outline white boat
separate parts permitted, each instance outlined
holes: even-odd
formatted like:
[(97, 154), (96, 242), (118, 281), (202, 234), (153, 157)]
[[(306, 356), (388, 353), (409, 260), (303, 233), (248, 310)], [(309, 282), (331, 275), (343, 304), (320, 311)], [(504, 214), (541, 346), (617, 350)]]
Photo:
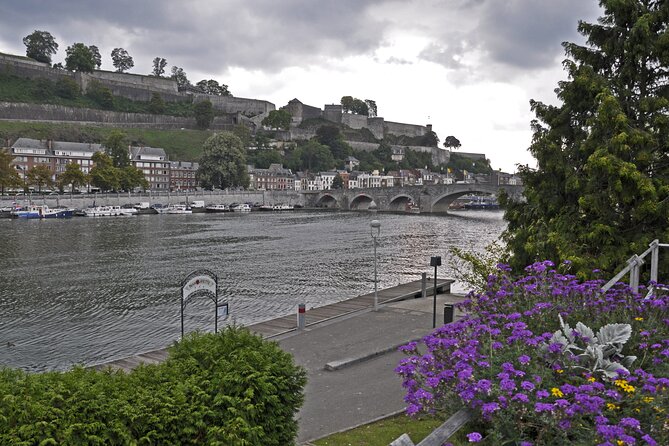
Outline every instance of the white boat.
[(273, 210), (275, 211), (279, 211), (294, 210), (294, 206), (287, 204), (286, 204), (280, 203), (282, 204), (276, 204), (273, 206)]
[(194, 200), (196, 201), (191, 201), (189, 205), (193, 213), (201, 213), (206, 212), (205, 202), (200, 200)]
[(215, 213), (230, 212), (230, 209), (228, 205), (224, 204), (212, 204), (205, 207), (207, 213)]
[(163, 207), (158, 208), (158, 207), (154, 208), (155, 211), (160, 214), (192, 214), (192, 209), (188, 205), (184, 204), (169, 204)]
[(130, 216), (135, 215), (138, 213), (137, 209), (131, 208), (124, 208), (120, 206), (97, 206), (84, 209), (84, 216), (89, 217), (121, 216)]
[(242, 204), (238, 204), (233, 207), (233, 206), (230, 207), (231, 211), (236, 212), (249, 212), (251, 211), (251, 207), (249, 204), (245, 203), (240, 203)]

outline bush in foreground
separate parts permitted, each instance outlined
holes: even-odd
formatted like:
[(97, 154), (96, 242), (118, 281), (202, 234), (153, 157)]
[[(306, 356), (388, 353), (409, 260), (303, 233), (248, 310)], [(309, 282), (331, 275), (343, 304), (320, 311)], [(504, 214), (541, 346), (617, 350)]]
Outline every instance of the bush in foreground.
[(128, 374), (111, 371), (102, 372), (80, 368), (64, 373), (52, 372), (37, 375), (5, 368), (0, 372), (0, 444), (25, 445), (90, 444), (187, 445), (206, 444), (231, 445), (292, 445), (297, 433), (297, 423), (293, 416), (302, 404), (306, 375), (303, 369), (293, 364), (292, 357), (273, 343), (265, 341), (244, 329), (228, 328), (218, 334), (193, 334), (171, 347), (169, 360), (161, 364), (140, 367)]
[(471, 295), (461, 306), (468, 315), (462, 320), (442, 327), (423, 339), (423, 348), (413, 342), (401, 348), (409, 354), (395, 370), (404, 378), (408, 413), (435, 412), (460, 404), (473, 409), (479, 416), (484, 429), (469, 434), (469, 441), (495, 445), (629, 445), (636, 444), (659, 445), (669, 444), (669, 299), (665, 294), (646, 299), (621, 284), (603, 294), (599, 292), (602, 281), (579, 282), (574, 276), (559, 273), (549, 261), (527, 267), (526, 276), (513, 280), (503, 266), (498, 275), (491, 276), (485, 292)]

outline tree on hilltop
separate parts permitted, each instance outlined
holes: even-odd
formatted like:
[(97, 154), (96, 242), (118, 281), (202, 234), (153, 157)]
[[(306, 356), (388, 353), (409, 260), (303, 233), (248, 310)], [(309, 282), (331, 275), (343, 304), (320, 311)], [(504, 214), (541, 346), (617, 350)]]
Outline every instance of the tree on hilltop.
[(89, 48), (93, 56), (94, 61), (96, 69), (100, 69), (102, 62), (102, 58), (100, 53), (98, 47), (94, 45), (90, 45)]
[(173, 66), (171, 70), (171, 78), (175, 80), (177, 84), (179, 91), (191, 85), (190, 81), (189, 81), (185, 72), (181, 67)]
[(157, 57), (153, 59), (153, 69), (151, 75), (155, 76), (156, 77), (162, 77), (162, 76), (165, 72), (165, 67), (167, 66), (167, 62), (165, 58)]
[(597, 23), (579, 22), (578, 31), (587, 38), (587, 44), (563, 43), (568, 58), (564, 63), (569, 79), (559, 83), (556, 92), (561, 104), (554, 106), (531, 100), (531, 107), (537, 118), (532, 121), (533, 139), (529, 150), (537, 161), (537, 169), (520, 165), (519, 172), (524, 184), (526, 202), (509, 202), (505, 216), (509, 223), (504, 236), (512, 253), (511, 264), (518, 269), (539, 259), (570, 260), (576, 272), (587, 275), (596, 267), (609, 274), (625, 265), (631, 254), (643, 252), (653, 239), (668, 240), (667, 216), (669, 212), (669, 98), (669, 72), (667, 68), (669, 61), (669, 2), (653, 0), (599, 0), (604, 13)]
[(82, 43), (75, 43), (66, 49), (65, 67), (69, 70), (89, 73), (93, 71), (96, 64), (94, 52), (89, 47)]
[(205, 100), (196, 103), (193, 108), (197, 127), (202, 130), (207, 130), (213, 122), (214, 116), (213, 105), (210, 100)]
[(43, 31), (35, 30), (33, 33), (23, 38), (23, 42), (26, 47), (26, 56), (40, 62), (51, 63), (51, 56), (57, 53), (58, 47), (54, 37), (48, 31)]
[(228, 89), (228, 86), (224, 84), (219, 84), (216, 80), (210, 79), (208, 80), (202, 80), (196, 83), (197, 88), (198, 87), (206, 94), (217, 96), (232, 96)]
[(461, 147), (461, 144), (459, 140), (455, 137), (451, 135), (450, 135), (445, 138), (445, 139), (443, 143), (444, 147), (448, 148), (449, 149), (457, 149)]
[(111, 53), (112, 63), (115, 68), (116, 68), (116, 72), (122, 73), (129, 70), (134, 66), (134, 62), (132, 57), (128, 53), (125, 49), (121, 48), (114, 48)]
[(288, 130), (290, 126), (292, 119), (292, 115), (286, 110), (273, 110), (269, 112), (268, 116), (263, 119), (261, 125), (269, 127), (273, 129), (277, 129)]

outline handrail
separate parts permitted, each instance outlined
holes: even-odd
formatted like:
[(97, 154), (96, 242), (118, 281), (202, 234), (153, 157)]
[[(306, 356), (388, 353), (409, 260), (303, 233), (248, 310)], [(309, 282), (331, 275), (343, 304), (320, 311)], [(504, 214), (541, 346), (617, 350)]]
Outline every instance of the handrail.
[(628, 273), (630, 274), (630, 287), (634, 293), (638, 293), (640, 276), (640, 268), (645, 263), (644, 258), (651, 253), (651, 258), (650, 283), (647, 294), (645, 298), (652, 296), (658, 279), (659, 257), (659, 248), (669, 248), (669, 244), (662, 244), (656, 239), (650, 243), (649, 248), (640, 255), (633, 255), (627, 262), (627, 266), (601, 288), (600, 292), (604, 293), (617, 283)]

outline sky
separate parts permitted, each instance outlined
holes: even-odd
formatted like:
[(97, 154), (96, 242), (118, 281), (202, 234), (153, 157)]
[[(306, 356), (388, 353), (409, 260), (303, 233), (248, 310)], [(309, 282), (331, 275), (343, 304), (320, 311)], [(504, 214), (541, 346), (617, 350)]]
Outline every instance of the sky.
[(557, 104), (554, 91), (560, 80), (565, 80), (563, 41), (583, 42), (576, 30), (579, 19), (594, 23), (601, 14), (597, 0), (134, 0), (0, 0), (0, 52), (25, 55), (24, 37), (36, 30), (51, 32), (60, 47), (52, 62), (64, 62), (66, 47), (79, 42), (100, 48), (103, 69), (114, 71), (110, 54), (114, 48), (124, 48), (135, 62), (129, 73), (150, 74), (155, 56), (167, 59), (167, 74), (174, 65), (183, 69), (191, 83), (210, 78), (227, 85), (234, 96), (267, 100), (279, 108), (295, 97), (305, 104), (323, 108), (324, 104), (339, 103), (342, 96), (376, 100), (379, 115), (389, 121), (423, 125), (430, 123), (442, 142), (451, 134), (460, 140), (462, 152), (485, 153), (494, 168), (513, 173), (519, 165), (536, 165), (528, 150), (532, 139), (530, 99)]

